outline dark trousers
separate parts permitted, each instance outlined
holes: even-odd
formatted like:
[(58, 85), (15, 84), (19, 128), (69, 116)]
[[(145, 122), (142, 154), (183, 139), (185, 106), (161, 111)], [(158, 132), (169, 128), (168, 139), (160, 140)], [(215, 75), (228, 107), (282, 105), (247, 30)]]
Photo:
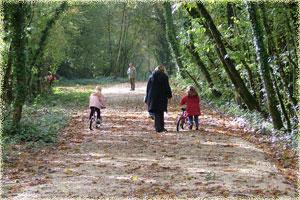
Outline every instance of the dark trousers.
[(100, 119), (100, 109), (96, 107), (91, 107), (89, 108), (91, 109), (89, 118), (90, 120), (96, 111), (97, 114), (97, 119)]
[(164, 112), (155, 112), (154, 115), (155, 115), (154, 119), (155, 125), (155, 130), (158, 132), (162, 132), (164, 129)]
[(135, 90), (135, 78), (130, 78), (131, 90)]
[(190, 125), (193, 125), (193, 119), (197, 128), (199, 125), (199, 116), (197, 115), (193, 116), (189, 116), (188, 119)]

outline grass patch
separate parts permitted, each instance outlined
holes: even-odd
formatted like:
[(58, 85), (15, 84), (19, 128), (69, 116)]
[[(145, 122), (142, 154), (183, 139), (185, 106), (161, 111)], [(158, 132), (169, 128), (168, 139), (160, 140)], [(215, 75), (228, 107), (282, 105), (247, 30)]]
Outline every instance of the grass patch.
[(100, 78), (95, 80), (91, 79), (65, 80), (59, 81), (48, 94), (44, 94), (37, 97), (32, 103), (24, 105), (22, 117), (19, 127), (13, 127), (10, 113), (11, 109), (7, 107), (6, 116), (4, 122), (4, 133), (2, 136), (2, 141), (4, 145), (24, 143), (31, 145), (45, 145), (57, 142), (57, 135), (60, 129), (61, 129), (67, 125), (72, 115), (88, 107), (90, 94), (98, 84), (104, 86), (109, 84), (122, 82), (122, 79), (114, 78)]

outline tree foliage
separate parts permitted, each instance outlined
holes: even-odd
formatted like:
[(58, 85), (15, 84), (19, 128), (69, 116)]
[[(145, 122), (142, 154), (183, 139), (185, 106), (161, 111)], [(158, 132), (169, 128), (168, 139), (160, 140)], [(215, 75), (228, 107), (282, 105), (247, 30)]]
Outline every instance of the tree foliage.
[[(21, 108), (24, 103), (32, 101), (40, 94), (49, 89), (45, 76), (50, 72), (55, 73), (64, 78), (94, 78), (102, 76), (119, 77), (126, 77), (126, 70), (129, 62), (136, 64), (139, 79), (146, 79), (149, 71), (153, 70), (155, 66), (162, 63), (166, 66), (169, 74), (189, 83), (195, 84), (203, 96), (208, 96), (212, 98), (220, 98), (224, 103), (235, 100), (243, 109), (260, 112), (266, 119), (272, 121), (276, 129), (296, 130), (298, 121), (297, 115), (298, 107), (296, 84), (296, 78), (298, 70), (297, 41), (297, 31), (298, 27), (297, 16), (298, 2), (287, 3), (281, 2), (264, 2), (260, 3), (236, 2), (187, 2), (183, 3), (163, 2), (152, 3), (130, 2), (101, 3), (59, 2), (46, 3), (38, 2), (23, 2), (13, 3), (3, 0), (3, 38), (4, 42), (3, 67), (4, 74), (3, 81), (4, 89), (1, 97), (5, 100), (7, 109), (12, 108), (16, 124), (21, 118)], [(181, 75), (175, 73), (179, 70)]]

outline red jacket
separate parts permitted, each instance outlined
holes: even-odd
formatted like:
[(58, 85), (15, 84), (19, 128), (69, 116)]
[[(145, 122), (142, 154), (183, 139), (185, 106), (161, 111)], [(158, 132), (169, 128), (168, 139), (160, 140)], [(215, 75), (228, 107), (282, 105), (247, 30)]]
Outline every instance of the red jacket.
[(186, 111), (188, 116), (199, 115), (201, 114), (200, 109), (200, 98), (198, 96), (194, 96), (190, 97), (187, 95), (183, 97), (180, 102), (180, 105), (186, 105)]

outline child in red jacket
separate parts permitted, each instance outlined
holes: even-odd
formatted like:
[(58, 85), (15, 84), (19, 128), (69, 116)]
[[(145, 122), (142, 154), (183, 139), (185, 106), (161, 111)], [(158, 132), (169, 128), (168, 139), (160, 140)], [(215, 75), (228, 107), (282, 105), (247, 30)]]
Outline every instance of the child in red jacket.
[(189, 129), (191, 130), (193, 126), (193, 121), (195, 122), (196, 130), (200, 129), (199, 128), (199, 115), (201, 114), (200, 109), (200, 99), (196, 90), (193, 86), (189, 86), (187, 92), (188, 93), (184, 96), (183, 97), (180, 102), (180, 105), (186, 105), (186, 110), (188, 118), (189, 124)]

